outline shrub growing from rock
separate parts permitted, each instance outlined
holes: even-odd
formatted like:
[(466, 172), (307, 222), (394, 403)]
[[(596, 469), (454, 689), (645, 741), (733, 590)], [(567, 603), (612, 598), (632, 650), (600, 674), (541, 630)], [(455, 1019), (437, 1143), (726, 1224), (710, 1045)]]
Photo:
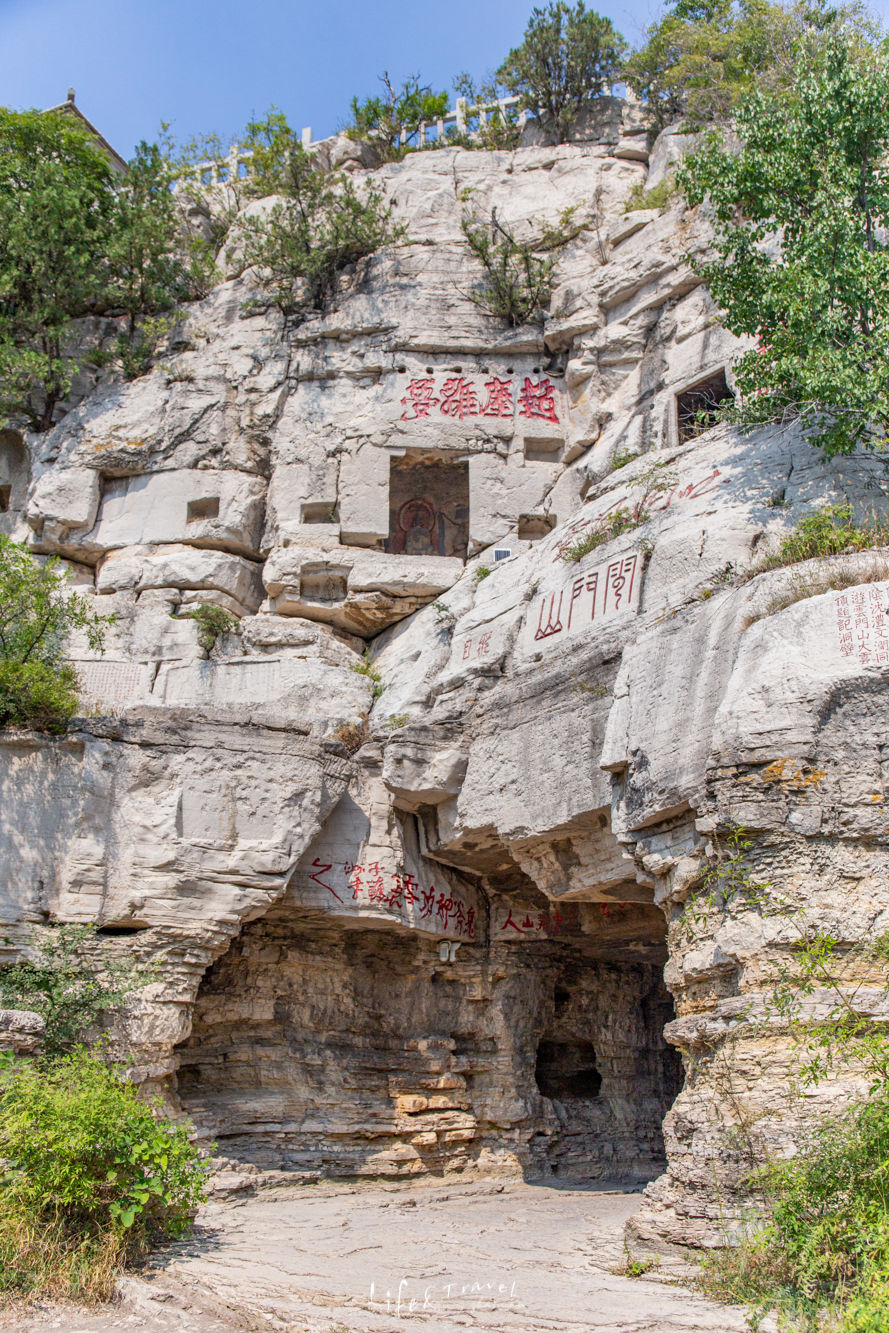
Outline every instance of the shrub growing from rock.
[(179, 1236), (187, 1229), (203, 1196), (207, 1169), (189, 1138), (187, 1125), (170, 1123), (155, 1106), (142, 1102), (133, 1086), (87, 1051), (80, 1049), (54, 1062), (8, 1064), (0, 1075), (0, 1158), (4, 1161), (0, 1197), (0, 1292), (105, 1299), (112, 1295), (115, 1275), (159, 1240)]
[(62, 732), (78, 706), (76, 674), (63, 658), (66, 640), (73, 629), (84, 632), (91, 649), (101, 652), (106, 629), (112, 618), (99, 615), (92, 608), (91, 599), (68, 590), (68, 572), (56, 556), (39, 562), (23, 544), (19, 544), (0, 534), (0, 726), (22, 726), (50, 732)]
[(338, 292), (344, 271), (398, 238), (402, 231), (391, 222), (391, 208), (386, 207), (381, 193), (371, 187), (359, 188), (344, 173), (324, 171), (305, 150), (281, 113), (272, 113), (263, 124), (251, 125), (256, 161), (255, 187), (263, 193), (274, 191), (282, 196), (264, 215), (244, 217), (241, 227), (245, 263), (256, 268), (257, 283), (270, 302), (293, 320), (305, 319), (309, 313), (323, 309)]

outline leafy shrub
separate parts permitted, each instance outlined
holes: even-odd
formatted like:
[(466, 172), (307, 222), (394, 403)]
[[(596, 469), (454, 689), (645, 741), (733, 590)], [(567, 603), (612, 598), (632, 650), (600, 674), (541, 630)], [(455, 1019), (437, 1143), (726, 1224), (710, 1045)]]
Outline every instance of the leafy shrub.
[(672, 180), (666, 178), (657, 185), (648, 190), (642, 181), (637, 182), (631, 189), (624, 208), (625, 213), (643, 210), (658, 209), (663, 212), (669, 205), (672, 196), (675, 191), (675, 186)]
[(0, 726), (21, 726), (61, 734), (78, 707), (77, 680), (74, 670), (62, 660), (68, 634), (75, 629), (82, 630), (92, 651), (102, 651), (106, 627), (114, 620), (94, 612), (91, 599), (68, 590), (68, 572), (56, 556), (39, 562), (24, 545), (0, 534)]
[(819, 1124), (800, 1145), (797, 1155), (789, 1161), (774, 1161), (758, 1171), (753, 1180), (764, 1201), (766, 1223), (739, 1244), (707, 1262), (707, 1284), (718, 1293), (765, 1308), (776, 1306), (794, 1319), (795, 1327), (813, 1331), (828, 1328), (851, 1333), (878, 1333), (889, 1328), (889, 1090), (885, 1087), (841, 1116)]
[(185, 1232), (203, 1195), (207, 1169), (189, 1139), (187, 1126), (167, 1121), (157, 1108), (140, 1100), (133, 1085), (81, 1048), (52, 1063), (11, 1065), (0, 1078), (0, 1159), (4, 1159), (0, 1199), (0, 1292), (106, 1299), (112, 1294), (114, 1275), (158, 1240)]
[(562, 0), (556, 0), (543, 8), (534, 7), (521, 45), (510, 52), (498, 70), (497, 77), (511, 92), (524, 98), (529, 108), (540, 112), (555, 142), (565, 142), (580, 113), (590, 98), (602, 92), (617, 74), (625, 44), (608, 19), (593, 11), (587, 11), (582, 0), (573, 7)]
[(637, 516), (628, 508), (623, 506), (609, 514), (576, 541), (566, 548), (562, 556), (565, 563), (576, 563), (592, 550), (626, 532), (631, 531), (648, 521), (649, 514), (641, 510)]
[(125, 358), (138, 343), (143, 359), (148, 342), (138, 329), (144, 317), (171, 311), (181, 302), (205, 292), (213, 276), (212, 260), (203, 243), (189, 234), (172, 188), (172, 172), (157, 145), (140, 144), (126, 174), (116, 175), (88, 129), (71, 116), (0, 109), (0, 391), (0, 419), (21, 420), (39, 432), (53, 426), (85, 357), (81, 319), (101, 315), (126, 319), (126, 331), (117, 349)]
[(707, 285), (727, 328), (736, 335), (751, 335), (757, 343), (735, 360), (733, 368), (741, 397), (744, 424), (799, 420), (806, 436), (830, 455), (851, 453), (860, 446), (884, 448), (889, 438), (889, 375), (885, 353), (889, 315), (886, 232), (889, 205), (884, 186), (884, 164), (889, 146), (889, 50), (883, 40), (869, 41), (838, 11), (825, 11), (819, 43), (799, 43), (789, 88), (754, 92), (742, 103), (730, 130), (705, 135), (701, 148), (685, 159), (676, 176), (692, 207), (706, 202), (714, 236), (706, 255), (691, 256), (690, 265)]
[(366, 647), (360, 661), (351, 665), (351, 670), (368, 678), (371, 686), (371, 697), (375, 699), (380, 697), (386, 688), (379, 671), (374, 665), (369, 646)]
[(384, 206), (382, 194), (370, 187), (360, 188), (343, 172), (326, 173), (304, 149), (282, 115), (269, 117), (265, 143), (257, 147), (256, 180), (265, 193), (270, 189), (285, 196), (263, 217), (247, 217), (241, 222), (245, 263), (256, 267), (258, 285), (286, 316), (304, 318), (311, 310), (321, 310), (337, 293), (343, 271), (400, 237), (403, 230), (391, 223), (391, 209)]
[(543, 316), (549, 304), (553, 273), (558, 251), (584, 229), (585, 224), (576, 222), (574, 207), (563, 210), (558, 226), (542, 223), (538, 239), (521, 241), (499, 221), (493, 209), (489, 224), (471, 213), (464, 214), (461, 226), (470, 249), (485, 269), (483, 281), (469, 295), (475, 304), (516, 327)]
[(380, 78), (385, 90), (382, 97), (369, 98), (362, 102), (355, 98), (351, 101), (352, 122), (346, 130), (347, 136), (366, 142), (372, 146), (377, 164), (400, 160), (417, 137), (421, 122), (430, 123), (447, 114), (449, 97), (446, 92), (435, 93), (428, 85), (420, 85), (418, 77), (412, 76), (406, 80), (398, 92), (392, 84), (387, 71)]
[(219, 637), (237, 629), (239, 624), (238, 616), (216, 605), (202, 603), (195, 607), (178, 612), (178, 619), (194, 619), (199, 627), (198, 640), (200, 645), (207, 653), (211, 653)]
[[(682, 120), (684, 129), (693, 130), (727, 119), (745, 95), (763, 83), (781, 81), (780, 67), (784, 53), (806, 22), (800, 6), (795, 11), (765, 0), (711, 0), (672, 0), (663, 15), (646, 29), (644, 45), (625, 60), (623, 72), (628, 84), (641, 96), (655, 134), (668, 125)], [(812, 21), (816, 11), (809, 11)]]
[(77, 679), (74, 669), (69, 666), (54, 667), (38, 661), (22, 663), (0, 659), (0, 727), (22, 727), (57, 735), (64, 732), (70, 719), (76, 714), (78, 708)]
[(154, 973), (131, 960), (96, 954), (96, 926), (63, 924), (41, 929), (32, 940), (32, 956), (0, 968), (0, 1007), (20, 1008), (41, 1014), (46, 1026), (44, 1049), (49, 1057), (70, 1051), (93, 1036), (102, 1014), (120, 1004), (126, 996), (151, 981)]
[[(674, 489), (677, 483), (677, 476), (665, 462), (654, 462), (642, 469), (632, 480), (630, 487), (637, 497), (631, 506), (624, 505), (595, 520), (586, 532), (562, 551), (561, 558), (567, 563), (575, 563), (593, 549), (627, 532), (642, 526), (650, 520), (652, 501)], [(640, 546), (645, 553), (650, 553), (651, 547), (640, 541)]]
[(791, 531), (782, 538), (778, 549), (765, 557), (756, 567), (755, 572), (787, 566), (806, 560), (871, 549), (889, 544), (889, 522), (884, 516), (874, 516), (869, 522), (859, 526), (854, 522), (852, 505), (847, 504), (836, 504), (825, 506), (802, 518)]
[(478, 86), (469, 74), (463, 72), (454, 82), (454, 89), (458, 98), (464, 98), (466, 114), (466, 133), (448, 133), (441, 142), (436, 142), (437, 147), (458, 146), (466, 149), (499, 150), (512, 150), (520, 144), (521, 135), (518, 120), (518, 110), (514, 107), (498, 107), (489, 111), (484, 120), (473, 109), (479, 105), (492, 104), (503, 100), (508, 94), (508, 90), (500, 86), (496, 80), (488, 79)]

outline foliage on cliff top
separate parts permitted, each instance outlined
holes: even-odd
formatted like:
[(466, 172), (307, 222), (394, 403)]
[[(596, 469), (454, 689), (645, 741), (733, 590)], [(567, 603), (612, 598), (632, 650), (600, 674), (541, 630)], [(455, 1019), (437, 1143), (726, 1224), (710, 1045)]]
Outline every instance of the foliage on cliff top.
[(678, 172), (678, 182), (693, 206), (706, 201), (715, 226), (714, 258), (691, 258), (692, 265), (709, 287), (731, 332), (755, 337), (758, 345), (738, 358), (734, 370), (744, 401), (739, 415), (746, 424), (799, 419), (807, 436), (829, 455), (850, 453), (859, 445), (884, 448), (889, 440), (889, 251), (889, 181), (884, 166), (889, 147), (889, 46), (865, 40), (859, 31), (840, 25), (812, 48), (800, 46), (789, 91), (780, 95), (754, 91), (737, 113), (736, 139), (714, 132)]
[(28, 726), (47, 731), (62, 731), (77, 707), (76, 676), (62, 658), (71, 631), (83, 632), (92, 651), (101, 652), (110, 617), (102, 616), (93, 609), (93, 599), (69, 590), (69, 574), (58, 557), (36, 559), (26, 547), (0, 534), (0, 725)]
[(350, 110), (352, 119), (345, 132), (351, 138), (364, 141), (372, 147), (375, 164), (399, 160), (417, 139), (421, 122), (431, 123), (448, 112), (449, 97), (447, 92), (434, 92), (429, 85), (420, 85), (419, 76), (413, 75), (404, 81), (400, 89), (395, 89), (387, 71), (380, 78), (384, 91), (382, 96), (371, 97), (361, 101), (356, 97), (352, 98)]
[(38, 431), (50, 427), (85, 357), (84, 332), (78, 322), (89, 316), (120, 317), (126, 325), (115, 354), (120, 355), (137, 339), (139, 322), (146, 315), (174, 309), (178, 303), (204, 291), (212, 275), (212, 263), (198, 242), (188, 241), (170, 189), (171, 177), (157, 146), (140, 144), (127, 176), (117, 178), (85, 128), (63, 114), (0, 110), (0, 422), (23, 423)]
[(585, 7), (582, 0), (573, 6), (563, 0), (553, 0), (544, 8), (534, 7), (520, 47), (511, 50), (497, 71), (497, 77), (510, 92), (521, 96), (532, 110), (539, 110), (555, 142), (565, 142), (582, 111), (591, 98), (606, 90), (618, 73), (626, 44), (609, 19)]
[(311, 154), (307, 153), (282, 114), (274, 111), (263, 121), (251, 125), (257, 169), (255, 188), (258, 193), (276, 193), (284, 197), (265, 214), (243, 218), (241, 226), (245, 263), (256, 267), (258, 285), (286, 316), (297, 319), (323, 308), (338, 292), (345, 271), (402, 235), (402, 229), (394, 225), (381, 193), (368, 185), (358, 187), (345, 173), (324, 171)]
[(687, 131), (726, 121), (744, 97), (764, 82), (773, 81), (786, 61), (787, 52), (803, 21), (800, 6), (790, 7), (764, 0), (674, 0), (663, 15), (647, 28), (645, 44), (627, 58), (622, 69), (628, 85), (643, 99), (654, 133), (680, 121)]
[(158, 1240), (183, 1234), (204, 1196), (207, 1168), (189, 1139), (188, 1125), (169, 1122), (157, 1106), (147, 1104), (121, 1075), (81, 1048), (55, 1061), (6, 1063), (0, 1074), (0, 1159), (4, 1159), (0, 1198), (0, 1294), (39, 1294), (95, 1300), (111, 1298), (116, 1275)]

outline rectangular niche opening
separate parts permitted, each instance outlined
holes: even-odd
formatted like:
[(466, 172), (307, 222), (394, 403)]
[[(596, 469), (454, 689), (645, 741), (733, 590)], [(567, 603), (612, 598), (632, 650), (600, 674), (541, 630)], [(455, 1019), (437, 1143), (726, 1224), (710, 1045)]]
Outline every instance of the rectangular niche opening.
[(561, 437), (542, 437), (540, 438), (525, 438), (523, 442), (524, 461), (535, 462), (555, 463), (559, 462), (564, 441)]
[(11, 485), (0, 485), (0, 513), (5, 513), (9, 511), (11, 499)]
[(555, 526), (555, 519), (554, 515), (532, 514), (524, 514), (519, 517), (517, 525), (517, 535), (520, 540), (535, 542), (549, 534)]
[(348, 571), (341, 568), (324, 567), (304, 570), (300, 579), (300, 600), (305, 603), (316, 603), (326, 605), (341, 603), (346, 598), (347, 590)]
[(691, 386), (676, 395), (678, 435), (681, 444), (695, 438), (716, 423), (718, 410), (722, 404), (734, 401), (734, 395), (727, 383), (725, 369), (721, 370)]
[(389, 505), (389, 535), (384, 548), (392, 554), (454, 556), (466, 560), (469, 534), (469, 461), (455, 461), (447, 456), (430, 451), (407, 450), (403, 456), (390, 458)]
[(301, 523), (306, 524), (335, 524), (339, 522), (339, 510), (336, 501), (319, 501), (317, 502), (309, 502), (301, 504)]
[(219, 497), (208, 497), (189, 501), (187, 507), (186, 522), (192, 522), (217, 518), (219, 514)]

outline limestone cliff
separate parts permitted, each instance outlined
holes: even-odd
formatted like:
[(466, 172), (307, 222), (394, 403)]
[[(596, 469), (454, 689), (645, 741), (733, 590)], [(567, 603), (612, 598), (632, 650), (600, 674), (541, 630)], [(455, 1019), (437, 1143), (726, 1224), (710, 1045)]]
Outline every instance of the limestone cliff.
[[(638, 1234), (647, 1240), (713, 1242), (744, 1161), (730, 1128), (746, 1115), (774, 1142), (786, 1142), (800, 1109), (785, 1106), (786, 1037), (751, 1017), (788, 942), (753, 906), (728, 908), (691, 934), (679, 917), (717, 831), (738, 823), (757, 831), (762, 875), (804, 898), (845, 939), (886, 927), (887, 580), (868, 554), (845, 558), (862, 582), (773, 611), (786, 571), (738, 579), (767, 542), (821, 502), (882, 503), (881, 467), (864, 457), (828, 463), (789, 427), (743, 435), (693, 414), (732, 390), (730, 360), (737, 348), (682, 256), (706, 244), (706, 220), (681, 208), (623, 211), (634, 185), (658, 183), (680, 144), (668, 132), (648, 155), (640, 128), (619, 104), (599, 142), (507, 152), (425, 151), (372, 173), (406, 227), (403, 241), (372, 258), (325, 315), (288, 329), (277, 314), (244, 314), (252, 276), (236, 268), (186, 319), (149, 375), (95, 388), (45, 437), (0, 436), (0, 525), (44, 553), (58, 552), (116, 622), (102, 660), (73, 644), (88, 712), (64, 738), (0, 735), (2, 916), (13, 941), (44, 920), (97, 921), (121, 948), (159, 959), (160, 975), (129, 1015), (139, 1076), (185, 1107), (228, 1155), (269, 1169), (370, 1174), (481, 1169), (652, 1180)], [(560, 254), (546, 327), (508, 330), (470, 299), (480, 274), (460, 231), (467, 190), (475, 206), (519, 227), (574, 206), (590, 225)], [(206, 602), (232, 611), (239, 624), (207, 653), (185, 611)], [(624, 511), (639, 520), (572, 561), (578, 543)]]

